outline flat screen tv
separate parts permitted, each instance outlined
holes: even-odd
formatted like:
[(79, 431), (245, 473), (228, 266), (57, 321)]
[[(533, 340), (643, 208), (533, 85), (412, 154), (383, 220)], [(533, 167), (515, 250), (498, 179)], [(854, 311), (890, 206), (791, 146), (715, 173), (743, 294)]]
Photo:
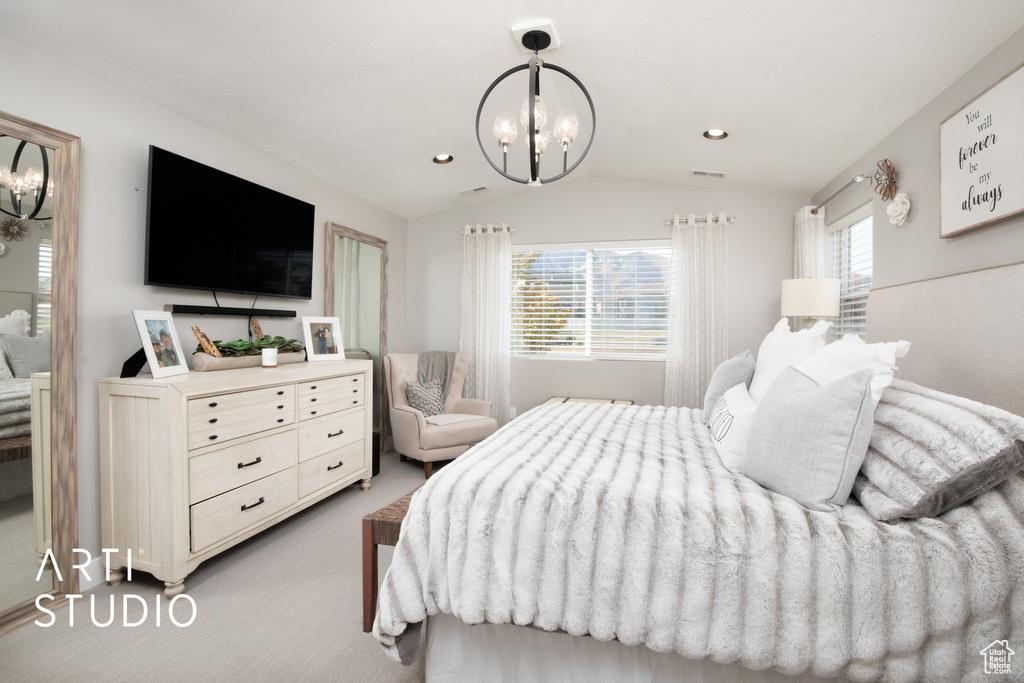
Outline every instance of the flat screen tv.
[(305, 299), (311, 299), (314, 231), (314, 205), (154, 146), (150, 146), (147, 218), (145, 284), (149, 285)]

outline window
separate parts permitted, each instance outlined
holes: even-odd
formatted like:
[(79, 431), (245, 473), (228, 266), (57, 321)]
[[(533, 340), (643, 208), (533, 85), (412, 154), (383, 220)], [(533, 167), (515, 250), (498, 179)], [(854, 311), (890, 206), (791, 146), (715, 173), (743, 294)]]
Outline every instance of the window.
[(52, 256), (52, 240), (43, 238), (39, 247), (38, 282), (36, 320), (36, 334), (50, 329), (51, 311)]
[(840, 279), (840, 315), (834, 327), (835, 338), (839, 338), (849, 333), (864, 337), (866, 333), (866, 308), (868, 293), (871, 288), (873, 252), (872, 245), (872, 207), (870, 203), (828, 225), (833, 244), (833, 276)]
[(664, 359), (667, 342), (668, 292), (671, 249), (666, 241), (642, 243), (529, 247), (517, 247), (513, 253), (511, 305), (511, 351), (512, 355), (646, 359)]

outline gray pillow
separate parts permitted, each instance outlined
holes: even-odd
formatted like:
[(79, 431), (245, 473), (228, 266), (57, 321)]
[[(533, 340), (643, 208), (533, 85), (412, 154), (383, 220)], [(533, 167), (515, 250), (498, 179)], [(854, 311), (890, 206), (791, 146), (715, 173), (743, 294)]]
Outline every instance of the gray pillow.
[(407, 396), (410, 406), (420, 411), (426, 418), (444, 413), (444, 392), (438, 379), (433, 379), (423, 383), (408, 381), (406, 388)]
[(715, 407), (726, 391), (742, 382), (749, 387), (756, 365), (754, 357), (748, 349), (740, 354), (720, 364), (712, 376), (705, 396), (703, 414), (703, 421), (705, 425), (709, 425)]
[(6, 350), (7, 363), (15, 378), (29, 378), (33, 372), (46, 372), (50, 370), (50, 331), (45, 331), (36, 337), (26, 337), (10, 334), (0, 334), (0, 341)]
[(789, 367), (768, 387), (754, 415), (741, 467), (742, 472), (767, 489), (789, 496), (811, 510), (840, 513), (841, 506), (847, 502), (857, 473), (866, 453), (872, 429), (871, 369), (861, 370), (822, 386), (793, 367)]
[(875, 414), (875, 426), (862, 469), (854, 485), (853, 493), (874, 518), (887, 522), (938, 515), (994, 487), (1024, 467), (1024, 418), (991, 406), (923, 387), (907, 381), (895, 380), (884, 392)]

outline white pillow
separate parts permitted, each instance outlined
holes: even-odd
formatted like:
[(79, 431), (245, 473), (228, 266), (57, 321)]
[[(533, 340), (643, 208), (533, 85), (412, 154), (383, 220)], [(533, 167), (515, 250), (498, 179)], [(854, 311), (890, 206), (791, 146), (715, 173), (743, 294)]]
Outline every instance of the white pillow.
[(749, 395), (746, 384), (741, 382), (725, 392), (716, 405), (712, 413), (709, 426), (716, 449), (724, 465), (730, 469), (736, 469), (740, 467), (750, 428), (757, 406)]
[(31, 328), (31, 316), (27, 311), (18, 309), (13, 311), (6, 316), (0, 318), (0, 334), (11, 334), (21, 336), (29, 336)]
[(848, 334), (841, 339), (826, 346), (795, 364), (795, 368), (821, 385), (827, 384), (859, 370), (870, 369), (874, 372), (871, 384), (872, 408), (876, 407), (885, 388), (892, 382), (897, 359), (906, 355), (910, 347), (910, 343), (902, 340), (896, 342), (867, 344), (859, 336)]
[(824, 337), (832, 322), (820, 321), (810, 328), (791, 332), (788, 319), (784, 317), (764, 339), (758, 351), (755, 371), (749, 389), (750, 397), (759, 404), (765, 392), (774, 380), (789, 366), (795, 365), (825, 345)]

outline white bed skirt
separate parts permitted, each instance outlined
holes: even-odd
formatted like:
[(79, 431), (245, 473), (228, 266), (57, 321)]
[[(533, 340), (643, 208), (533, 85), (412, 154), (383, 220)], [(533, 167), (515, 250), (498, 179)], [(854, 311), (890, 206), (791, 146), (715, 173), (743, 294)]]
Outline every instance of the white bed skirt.
[(533, 681), (558, 681), (562, 683), (620, 683), (624, 681), (650, 681), (654, 683), (798, 683), (827, 680), (842, 682), (845, 678), (822, 679), (812, 676), (790, 676), (774, 671), (754, 671), (735, 664), (719, 664), (712, 661), (687, 659), (675, 652), (659, 653), (642, 646), (628, 646), (616, 641), (602, 642), (590, 637), (577, 637), (562, 633), (548, 633), (526, 627), (487, 624), (470, 626), (450, 615), (442, 613), (428, 618), (426, 633), (426, 680), (430, 683), (485, 683)]

